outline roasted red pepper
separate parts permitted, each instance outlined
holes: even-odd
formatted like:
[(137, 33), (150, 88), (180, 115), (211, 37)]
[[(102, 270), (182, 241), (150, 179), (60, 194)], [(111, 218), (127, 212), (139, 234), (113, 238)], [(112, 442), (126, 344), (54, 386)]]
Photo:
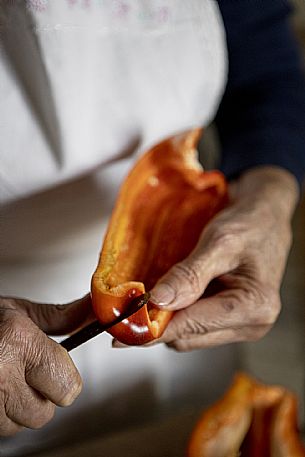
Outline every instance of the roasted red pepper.
[(256, 457), (305, 457), (305, 449), (299, 437), (297, 427), (297, 404), (295, 396), (290, 392), (282, 387), (259, 384), (255, 380), (244, 374), (239, 374), (232, 385), (223, 398), (206, 410), (200, 418), (192, 433), (187, 453), (187, 457), (235, 457), (239, 456)]
[[(171, 266), (185, 258), (195, 246), (204, 226), (227, 203), (227, 185), (223, 176), (219, 171), (204, 172), (198, 162), (196, 148), (201, 132), (200, 128), (168, 139), (154, 147), (143, 155), (135, 165), (122, 185), (109, 225), (97, 268), (92, 279), (92, 301), (96, 316), (103, 323), (110, 322), (122, 312), (133, 298), (151, 289), (157, 281)], [(143, 344), (160, 336), (171, 318), (172, 313), (158, 309), (150, 303), (130, 318), (115, 326), (110, 333), (125, 344)]]

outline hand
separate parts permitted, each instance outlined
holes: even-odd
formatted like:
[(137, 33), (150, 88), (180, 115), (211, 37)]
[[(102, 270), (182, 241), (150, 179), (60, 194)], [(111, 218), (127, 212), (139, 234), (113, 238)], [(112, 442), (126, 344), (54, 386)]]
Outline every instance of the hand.
[(80, 393), (82, 386), (81, 378), (66, 350), (56, 342), (46, 336), (45, 332), (51, 334), (66, 334), (74, 330), (90, 318), (91, 308), (91, 297), (87, 296), (82, 299), (64, 306), (44, 305), (30, 302), (26, 300), (10, 298), (0, 298), (0, 436), (8, 436), (14, 434), (23, 427), (40, 428), (53, 417), (55, 406), (69, 406)]
[(177, 311), (159, 341), (164, 342), (177, 350), (184, 351), (235, 342), (257, 340), (266, 334), (276, 320), (281, 308), (279, 290), (291, 242), (291, 231), (290, 222), (298, 196), (297, 184), (293, 176), (288, 172), (276, 167), (260, 167), (247, 172), (230, 187), (230, 205), (212, 220), (204, 230), (195, 249), (188, 258), (173, 267), (158, 283), (151, 292), (151, 300), (162, 308)]

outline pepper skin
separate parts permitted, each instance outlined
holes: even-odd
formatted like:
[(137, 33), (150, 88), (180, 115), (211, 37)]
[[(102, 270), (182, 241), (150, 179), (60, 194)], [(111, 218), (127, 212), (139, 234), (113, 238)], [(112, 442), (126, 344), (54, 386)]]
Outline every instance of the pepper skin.
[[(146, 152), (137, 162), (122, 185), (108, 228), (97, 268), (92, 278), (91, 289), (93, 308), (98, 319), (103, 323), (110, 322), (124, 311), (132, 299), (150, 290), (161, 276), (167, 272), (169, 268), (186, 257), (195, 246), (204, 227), (211, 218), (227, 204), (227, 184), (222, 174), (218, 171), (204, 172), (197, 159), (196, 147), (201, 134), (201, 129), (195, 129), (165, 140)], [(137, 345), (146, 343), (161, 336), (172, 315), (171, 312), (159, 310), (149, 301), (145, 306), (134, 315), (111, 329), (111, 334), (121, 342), (130, 345)]]
[(295, 396), (283, 387), (277, 386), (267, 386), (259, 383), (245, 374), (237, 374), (233, 384), (222, 399), (205, 411), (199, 419), (191, 435), (187, 453), (187, 457), (235, 457), (239, 456), (256, 457), (305, 457), (305, 449), (298, 435), (297, 422), (297, 404)]

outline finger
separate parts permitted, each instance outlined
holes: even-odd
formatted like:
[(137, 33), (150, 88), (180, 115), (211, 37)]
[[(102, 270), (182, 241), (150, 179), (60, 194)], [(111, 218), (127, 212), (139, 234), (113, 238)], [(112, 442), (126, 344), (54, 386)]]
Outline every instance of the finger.
[(31, 319), (14, 310), (10, 310), (6, 312), (6, 317), (3, 321), (1, 327), (4, 344), (0, 362), (3, 368), (2, 371), (0, 365), (0, 393), (5, 386), (8, 393), (10, 390), (9, 379), (4, 370), (6, 367), (10, 367), (14, 364), (22, 375), (23, 380), (23, 373), (27, 383), (56, 405), (63, 406), (67, 406), (71, 404), (81, 391), (82, 383), (80, 376), (67, 351), (59, 344), (48, 337), (35, 325)]
[(28, 384), (35, 389), (52, 402), (59, 406), (69, 406), (78, 396), (82, 388), (82, 383), (81, 378), (72, 360), (66, 350), (60, 345), (46, 336), (41, 332), (34, 342), (34, 346), (27, 357), (25, 369), (25, 378)]
[(8, 418), (7, 417), (4, 419), (0, 420), (0, 437), (7, 437), (12, 436), (16, 434), (23, 429), (21, 425), (17, 424)]
[(29, 428), (36, 429), (40, 428), (53, 418), (55, 410), (55, 405), (48, 400), (39, 393), (26, 384), (25, 379), (19, 378), (18, 373), (17, 376), (11, 377), (10, 395), (6, 404), (6, 413), (7, 417), (17, 424)]
[(139, 348), (155, 346), (159, 341), (160, 340), (156, 339), (147, 343), (139, 345), (130, 346), (120, 342), (120, 341), (115, 338), (112, 341), (112, 347), (115, 348), (123, 348), (121, 349), (134, 347)]
[(213, 347), (228, 344), (248, 341), (256, 341), (263, 337), (269, 331), (272, 326), (258, 326), (246, 327), (239, 329), (228, 329), (212, 332), (208, 334), (188, 339), (176, 339), (167, 343), (167, 346), (181, 352), (185, 352), (198, 349), (210, 348)]
[(11, 436), (15, 434), (22, 429), (22, 427), (9, 418), (6, 413), (5, 406), (6, 402), (4, 397), (4, 393), (2, 392), (0, 396), (0, 405), (2, 405), (1, 409), (0, 410), (0, 436), (3, 437)]
[(32, 302), (28, 300), (13, 298), (6, 298), (5, 300), (11, 303), (12, 306), (31, 318), (34, 323), (47, 334), (57, 335), (61, 335), (73, 332), (79, 328), (88, 324), (95, 319), (91, 304), (91, 298), (89, 293), (85, 297), (64, 305), (43, 304)]
[(112, 347), (114, 348), (118, 348), (123, 349), (132, 347), (129, 345), (125, 345), (127, 344), (122, 343), (118, 340), (114, 338), (112, 341)]
[(151, 291), (151, 301), (155, 304), (170, 310), (177, 310), (189, 306), (194, 303), (201, 297), (207, 286), (212, 280), (220, 275), (227, 273), (238, 267), (239, 261), (239, 253), (242, 248), (241, 243), (238, 243), (235, 237), (227, 235), (216, 230), (211, 234), (211, 230), (207, 230), (203, 235), (197, 246), (190, 256), (183, 261), (175, 265), (162, 277)]
[(257, 288), (253, 288), (253, 290), (228, 290), (211, 297), (199, 300), (194, 304), (187, 308), (176, 312), (161, 338), (161, 341), (166, 342), (172, 341), (177, 339), (184, 340), (204, 335), (221, 330), (257, 326), (269, 326), (274, 323), (278, 315), (280, 307), (280, 301), (277, 295), (267, 295), (263, 293)]

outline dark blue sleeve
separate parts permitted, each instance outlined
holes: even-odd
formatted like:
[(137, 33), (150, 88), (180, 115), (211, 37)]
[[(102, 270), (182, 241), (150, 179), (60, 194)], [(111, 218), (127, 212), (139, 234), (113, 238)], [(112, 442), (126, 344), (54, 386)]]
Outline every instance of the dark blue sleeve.
[(221, 169), (230, 179), (250, 168), (259, 165), (274, 165), (282, 167), (294, 174), (300, 185), (305, 175), (305, 80), (300, 55), (289, 24), (290, 8), (285, 0), (219, 0), (218, 2), (224, 21), (227, 37), (229, 64), (228, 84), (216, 118), (222, 149)]

